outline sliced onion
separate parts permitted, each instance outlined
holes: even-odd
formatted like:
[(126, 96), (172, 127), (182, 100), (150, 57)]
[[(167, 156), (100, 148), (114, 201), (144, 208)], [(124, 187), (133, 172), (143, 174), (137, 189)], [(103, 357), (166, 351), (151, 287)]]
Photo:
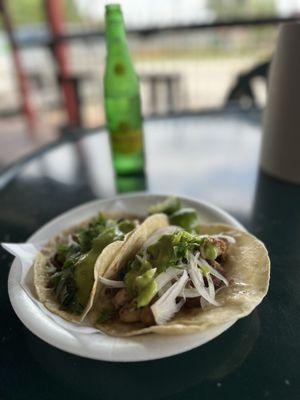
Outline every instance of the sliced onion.
[(200, 304), (202, 309), (203, 309), (210, 303), (202, 297), (200, 299)]
[(166, 284), (181, 275), (182, 275), (183, 271), (184, 270), (172, 267), (168, 267), (166, 271), (161, 273), (157, 276), (155, 280), (156, 280), (158, 291), (162, 289)]
[(185, 288), (182, 293), (182, 296), (185, 298), (192, 298), (199, 297), (199, 292), (195, 289), (189, 288)]
[[(209, 304), (209, 302), (202, 297), (200, 299), (201, 308), (203, 309), (206, 308)], [(221, 290), (225, 288), (223, 287), (218, 288), (215, 292), (215, 295), (217, 295), (217, 293)]]
[(172, 285), (171, 281), (170, 281), (162, 287), (158, 292), (158, 297), (161, 297)]
[(170, 234), (174, 233), (175, 231), (182, 230), (180, 227), (172, 225), (159, 229), (152, 234), (146, 241), (143, 245), (142, 249), (146, 249), (147, 248), (151, 245), (157, 242), (163, 235)]
[(125, 285), (124, 281), (118, 281), (105, 278), (101, 276), (99, 276), (98, 280), (106, 286), (114, 288), (124, 288), (125, 286)]
[(192, 281), (194, 285), (200, 296), (204, 297), (208, 302), (217, 306), (218, 304), (215, 300), (214, 295), (213, 297), (210, 295), (205, 287), (202, 272), (197, 267), (193, 266), (188, 269), (190, 278)]
[(176, 282), (165, 292), (163, 296), (152, 305), (151, 308), (155, 320), (158, 325), (163, 324), (169, 321), (180, 309), (184, 303), (184, 298), (178, 303), (176, 303), (176, 299), (180, 294), (185, 286), (189, 278), (186, 270), (184, 270), (180, 279)]
[(215, 269), (204, 259), (200, 257), (199, 256), (198, 263), (198, 264), (201, 269), (201, 265), (204, 265), (205, 268), (208, 269), (209, 273), (217, 278), (223, 282), (227, 286), (229, 285), (228, 280), (220, 273)]
[(211, 277), (208, 273), (206, 277), (208, 284), (208, 291), (210, 296), (215, 299), (215, 290), (213, 282)]

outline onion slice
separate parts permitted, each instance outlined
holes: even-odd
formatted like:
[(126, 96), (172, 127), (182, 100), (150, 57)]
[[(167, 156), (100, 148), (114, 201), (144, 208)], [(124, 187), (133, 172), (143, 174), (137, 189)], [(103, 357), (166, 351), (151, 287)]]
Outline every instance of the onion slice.
[(170, 281), (162, 287), (158, 292), (158, 297), (161, 297), (172, 285), (171, 281)]
[(182, 293), (182, 296), (185, 298), (193, 298), (198, 297), (200, 296), (198, 291), (196, 289), (192, 288), (185, 288)]
[(208, 284), (208, 291), (210, 296), (215, 299), (215, 290), (213, 282), (211, 277), (208, 273), (206, 276), (206, 277)]
[(199, 258), (197, 264), (201, 269), (201, 265), (202, 265), (208, 270), (210, 274), (214, 276), (223, 282), (227, 286), (229, 285), (228, 280), (220, 273), (215, 269), (204, 259), (200, 257)]
[(173, 316), (175, 314), (180, 310), (184, 303), (184, 299), (180, 300), (180, 302), (176, 304), (176, 299), (180, 294), (185, 286), (189, 278), (186, 270), (184, 270), (180, 279), (176, 282), (165, 292), (161, 298), (154, 303), (151, 307), (152, 312), (157, 325), (161, 325), (169, 321)]
[(118, 281), (105, 278), (101, 276), (98, 277), (98, 278), (100, 282), (104, 284), (106, 286), (114, 288), (124, 288), (125, 286), (125, 285), (124, 281)]
[[(200, 304), (202, 309), (206, 308), (209, 304), (209, 302), (202, 297), (200, 299)], [(215, 295), (217, 295), (217, 293), (223, 289), (225, 288), (223, 287), (221, 287), (216, 290), (215, 291)]]
[(199, 296), (201, 296), (210, 303), (215, 305), (217, 306), (218, 304), (213, 296), (210, 295), (205, 287), (202, 272), (197, 267), (193, 266), (191, 266), (188, 271), (189, 273), (190, 278), (199, 294)]
[(200, 304), (202, 309), (203, 309), (208, 305), (210, 304), (206, 301), (208, 300), (205, 300), (202, 296), (200, 299)]
[(168, 267), (166, 271), (159, 274), (156, 278), (157, 287), (158, 291), (160, 290), (168, 283), (179, 276), (182, 275), (183, 271), (184, 270), (172, 267)]

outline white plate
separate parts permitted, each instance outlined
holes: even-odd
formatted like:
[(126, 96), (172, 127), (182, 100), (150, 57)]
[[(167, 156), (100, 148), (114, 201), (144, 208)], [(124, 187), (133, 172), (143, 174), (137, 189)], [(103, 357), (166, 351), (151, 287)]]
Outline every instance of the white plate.
[[(58, 348), (74, 354), (98, 360), (127, 362), (132, 361), (144, 361), (162, 358), (181, 353), (199, 346), (211, 340), (229, 328), (234, 322), (200, 333), (177, 336), (161, 336), (154, 334), (131, 338), (116, 338), (97, 333), (88, 335), (80, 333), (69, 332), (58, 325), (40, 310), (27, 295), (19, 284), (20, 280), (21, 266), (19, 261), (15, 259), (11, 267), (8, 282), (8, 290), (11, 303), (17, 315), (29, 330), (48, 343)], [(122, 201), (129, 213), (145, 215), (149, 206), (164, 199), (167, 195), (158, 195), (142, 193), (137, 193), (104, 200), (96, 200), (75, 208), (59, 216), (41, 228), (29, 238), (28, 242), (40, 242), (48, 239), (65, 229), (95, 214), (100, 210), (110, 209), (112, 205), (117, 204)], [(225, 223), (244, 230), (240, 223), (227, 213), (216, 207), (190, 198), (180, 197), (184, 205), (195, 208), (199, 212), (202, 223)]]

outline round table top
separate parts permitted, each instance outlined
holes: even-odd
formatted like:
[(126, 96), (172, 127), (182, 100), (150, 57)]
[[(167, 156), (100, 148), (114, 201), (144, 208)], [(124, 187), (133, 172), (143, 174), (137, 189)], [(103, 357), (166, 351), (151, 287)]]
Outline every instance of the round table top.
[[(171, 193), (188, 196), (210, 202), (228, 211), (266, 244), (271, 256), (271, 279), (269, 293), (261, 305), (249, 316), (239, 321), (226, 332), (206, 345), (183, 354), (160, 360), (140, 363), (111, 363), (85, 359), (63, 352), (43, 342), (24, 327), (12, 310), (7, 293), (7, 278), (12, 257), (1, 252), (0, 285), (0, 302), (2, 322), (0, 326), (0, 395), (1, 399), (44, 399), (63, 398), (68, 395), (73, 399), (112, 399), (125, 398), (163, 399), (230, 398), (253, 399), (295, 399), (300, 392), (299, 373), (300, 350), (299, 275), (300, 250), (298, 244), (300, 237), (300, 186), (285, 183), (268, 176), (259, 170), (258, 162), (261, 135), (260, 114), (256, 112), (223, 111), (198, 115), (149, 119), (144, 123), (148, 190), (155, 193)], [(116, 192), (107, 134), (103, 129), (91, 134), (82, 133), (69, 138), (65, 138), (5, 170), (0, 176), (0, 205), (1, 241), (22, 242), (43, 224), (64, 211), (89, 200), (113, 196)], [(140, 183), (130, 182), (131, 188), (137, 188)]]

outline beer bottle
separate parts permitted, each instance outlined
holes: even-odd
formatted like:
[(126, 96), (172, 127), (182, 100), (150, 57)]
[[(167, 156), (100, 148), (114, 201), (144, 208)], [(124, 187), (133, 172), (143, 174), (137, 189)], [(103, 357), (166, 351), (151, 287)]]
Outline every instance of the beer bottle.
[(139, 80), (134, 68), (127, 44), (125, 28), (121, 8), (119, 4), (111, 4), (106, 6), (106, 40), (107, 52), (106, 65), (104, 79), (104, 88), (105, 106), (107, 126), (109, 132), (114, 168), (117, 176), (128, 175), (143, 175), (144, 163), (142, 122)]

